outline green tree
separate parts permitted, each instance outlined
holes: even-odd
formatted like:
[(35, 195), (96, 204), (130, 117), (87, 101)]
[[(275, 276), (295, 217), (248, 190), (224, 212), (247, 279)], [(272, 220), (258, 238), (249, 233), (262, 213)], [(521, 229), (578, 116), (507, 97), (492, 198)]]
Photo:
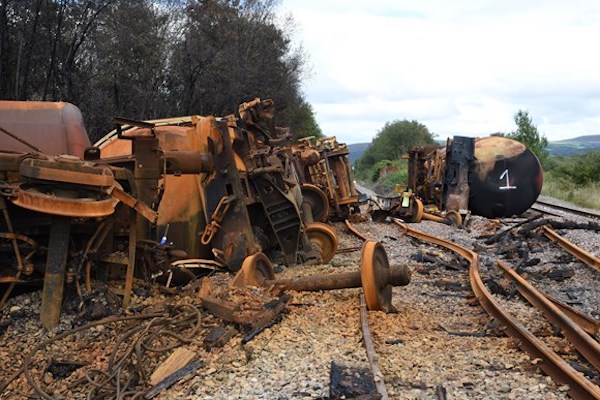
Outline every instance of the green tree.
[(303, 98), (301, 86), (305, 70), (305, 55), (293, 39), (295, 25), (292, 18), (281, 19), (277, 11), (279, 0), (0, 0), (0, 99), (63, 101), (72, 102), (82, 110), (88, 132), (93, 140), (112, 128), (112, 119), (115, 115), (137, 119), (153, 119), (194, 114), (222, 116), (237, 112), (239, 103), (257, 98), (273, 98), (276, 106), (276, 124), (289, 127), (298, 134), (318, 136), (319, 131), (312, 111)]
[[(314, 112), (311, 104), (303, 100), (301, 100), (294, 104), (290, 105), (285, 112), (284, 117), (289, 114), (289, 116), (283, 120), (287, 120), (292, 133), (296, 139), (309, 136), (313, 136), (319, 138), (324, 136), (321, 129), (316, 121)], [(278, 122), (280, 120), (279, 116), (275, 116)]]
[(426, 126), (414, 120), (410, 121), (406, 120), (394, 120), (396, 121), (386, 123), (373, 140), (371, 144), (363, 154), (356, 162), (355, 167), (356, 173), (359, 178), (369, 178), (369, 170), (381, 160), (397, 160), (410, 149), (417, 146), (422, 145), (435, 144), (434, 135), (430, 132)]
[(516, 140), (524, 144), (529, 149), (543, 162), (548, 156), (547, 147), (548, 143), (547, 139), (544, 135), (539, 133), (536, 125), (534, 125), (528, 111), (520, 110), (514, 116), (515, 123), (517, 126), (517, 130), (508, 134), (506, 137)]

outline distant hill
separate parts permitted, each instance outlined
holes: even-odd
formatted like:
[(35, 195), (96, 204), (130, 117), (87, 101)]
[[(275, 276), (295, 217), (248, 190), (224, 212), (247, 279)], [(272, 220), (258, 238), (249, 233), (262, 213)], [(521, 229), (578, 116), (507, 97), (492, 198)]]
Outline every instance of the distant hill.
[(586, 153), (592, 151), (600, 151), (600, 135), (588, 135), (560, 141), (549, 142), (548, 146), (548, 150), (551, 155), (560, 156), (569, 156)]
[(355, 161), (359, 158), (371, 143), (356, 143), (352, 144), (348, 144), (347, 147), (349, 151), (349, 159), (351, 164), (353, 165)]
[[(552, 141), (548, 143), (548, 150), (551, 156), (571, 156), (579, 154), (583, 154), (592, 151), (600, 151), (600, 135), (589, 135), (558, 141)], [(354, 144), (349, 144), (348, 147), (350, 153), (349, 157), (352, 164), (357, 160), (371, 143), (356, 143)], [(446, 139), (442, 140), (437, 140), (438, 144), (442, 146), (446, 145)]]

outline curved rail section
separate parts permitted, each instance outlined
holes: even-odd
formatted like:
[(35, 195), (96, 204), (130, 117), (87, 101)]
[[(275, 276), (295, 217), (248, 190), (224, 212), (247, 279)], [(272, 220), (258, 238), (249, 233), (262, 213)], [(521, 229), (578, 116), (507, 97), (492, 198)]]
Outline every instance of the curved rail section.
[(511, 336), (517, 339), (522, 347), (526, 349), (534, 358), (539, 358), (543, 360), (540, 367), (543, 371), (554, 379), (558, 384), (569, 384), (569, 395), (576, 400), (600, 399), (600, 388), (591, 382), (573, 368), (546, 345), (525, 328), (517, 319), (512, 316), (495, 300), (482, 281), (479, 270), (478, 257), (477, 253), (451, 242), (412, 229), (395, 218), (393, 222), (403, 229), (407, 235), (445, 247), (461, 255), (470, 262), (469, 275), (471, 286), (482, 307), (492, 316), (501, 321), (506, 327)]
[(590, 336), (579, 326), (575, 323), (553, 303), (549, 300), (538, 290), (526, 280), (523, 278), (506, 263), (498, 259), (497, 265), (504, 271), (505, 275), (514, 281), (517, 285), (518, 290), (525, 299), (531, 304), (539, 310), (554, 324), (560, 327), (565, 337), (573, 344), (580, 354), (590, 362), (596, 369), (600, 371), (600, 344)]
[(596, 270), (600, 273), (600, 259), (582, 249), (559, 235), (554, 230), (547, 226), (543, 226), (542, 229), (545, 236), (556, 243), (561, 247), (567, 252), (574, 256), (582, 262), (591, 268)]
[(346, 218), (345, 223), (349, 231), (361, 240), (366, 241), (368, 240), (366, 236), (365, 236), (352, 225), (348, 219), (347, 220)]

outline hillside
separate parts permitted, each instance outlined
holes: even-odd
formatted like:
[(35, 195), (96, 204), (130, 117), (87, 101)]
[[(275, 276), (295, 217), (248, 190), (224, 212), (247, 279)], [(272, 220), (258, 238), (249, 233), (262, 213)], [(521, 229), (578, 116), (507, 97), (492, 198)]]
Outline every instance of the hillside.
[(352, 144), (348, 144), (347, 146), (350, 153), (349, 156), (350, 163), (353, 165), (355, 161), (359, 158), (371, 143), (356, 143)]
[(548, 150), (551, 155), (560, 156), (567, 156), (581, 154), (592, 151), (600, 151), (600, 135), (588, 135), (560, 141), (549, 142), (548, 146)]

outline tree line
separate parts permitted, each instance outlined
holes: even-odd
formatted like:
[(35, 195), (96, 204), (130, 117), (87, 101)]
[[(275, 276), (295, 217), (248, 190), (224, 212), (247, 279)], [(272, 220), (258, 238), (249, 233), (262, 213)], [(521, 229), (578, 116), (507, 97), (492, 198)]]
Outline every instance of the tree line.
[(321, 135), (311, 107), (302, 96), (301, 83), (306, 70), (306, 58), (301, 49), (293, 46), (294, 21), (291, 17), (280, 19), (277, 13), (279, 0), (0, 0), (0, 99), (12, 100), (69, 101), (82, 110), (90, 137), (94, 140), (112, 128), (112, 117), (119, 116), (137, 119), (152, 119), (195, 114), (204, 115), (225, 115), (235, 112), (239, 103), (257, 97), (274, 99), (277, 109), (276, 120), (278, 125), (289, 126), (297, 136)]

